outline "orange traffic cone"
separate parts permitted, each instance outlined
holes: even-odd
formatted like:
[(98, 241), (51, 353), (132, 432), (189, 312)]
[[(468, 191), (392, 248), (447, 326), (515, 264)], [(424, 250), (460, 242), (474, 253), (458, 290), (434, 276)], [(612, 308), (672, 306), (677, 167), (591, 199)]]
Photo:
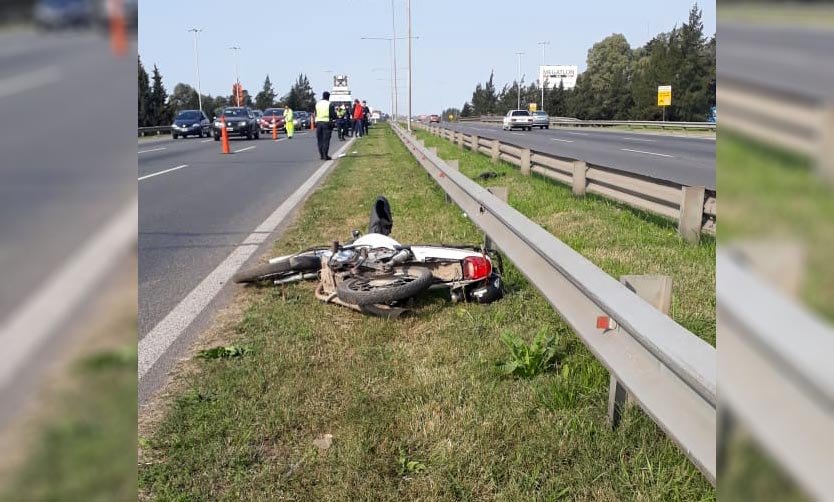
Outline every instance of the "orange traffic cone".
[(310, 127), (310, 131), (311, 130), (315, 129), (315, 115), (313, 112), (311, 115)]
[(226, 128), (226, 123), (225, 118), (223, 115), (221, 118), (221, 132), (222, 154), (231, 154), (229, 142), (228, 132)]
[(122, 0), (109, 0), (110, 4), (110, 16), (109, 20), (110, 30), (111, 47), (114, 54), (118, 56), (122, 56), (126, 54), (127, 50), (127, 38), (124, 14)]
[(277, 140), (278, 139), (278, 135), (277, 124), (275, 120), (273, 120), (272, 123), (272, 138), (273, 140)]

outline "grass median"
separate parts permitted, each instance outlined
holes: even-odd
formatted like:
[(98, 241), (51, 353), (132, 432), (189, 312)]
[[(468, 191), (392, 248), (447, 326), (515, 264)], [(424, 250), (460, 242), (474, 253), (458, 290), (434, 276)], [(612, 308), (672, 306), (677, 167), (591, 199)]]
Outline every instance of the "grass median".
[[(619, 430), (611, 431), (606, 424), (608, 375), (546, 302), (510, 264), (505, 275), (509, 291), (504, 299), (492, 305), (452, 304), (440, 293), (419, 300), (414, 317), (393, 321), (371, 318), (313, 299), (313, 284), (243, 289), (237, 301), (242, 312), (219, 329), (218, 339), (241, 348), (239, 357), (190, 361), (181, 373), (163, 418), (141, 437), (140, 488), (143, 498), (161, 500), (494, 500), (567, 499), (590, 500), (713, 500), (713, 489), (664, 434), (638, 410), (629, 409)], [(346, 238), (352, 228), (364, 228), (375, 196), (387, 195), (394, 211), (394, 237), (403, 242), (479, 242), (482, 234), (454, 206), (445, 204), (443, 195), (389, 129), (377, 126), (354, 150), (307, 201), (298, 219), (275, 246), (275, 254)], [(665, 273), (684, 273), (687, 253), (708, 254), (711, 246), (690, 247), (678, 241), (673, 228), (637, 219), (632, 213), (597, 199), (576, 200), (551, 185), (558, 195), (538, 202), (525, 198), (522, 185), (510, 196), (528, 210), (550, 210), (549, 222), (563, 230), (578, 229), (574, 242), (616, 273), (646, 273), (644, 263), (667, 263)], [(507, 377), (495, 368), (510, 355), (498, 337), (507, 332), (529, 339), (539, 331), (556, 337), (557, 367), (527, 380)], [(676, 302), (675, 315), (710, 338), (710, 304), (698, 309)], [(643, 250), (629, 248), (635, 240), (618, 238), (640, 222)], [(649, 261), (639, 255), (664, 249)], [(673, 260), (669, 248), (685, 255)]]

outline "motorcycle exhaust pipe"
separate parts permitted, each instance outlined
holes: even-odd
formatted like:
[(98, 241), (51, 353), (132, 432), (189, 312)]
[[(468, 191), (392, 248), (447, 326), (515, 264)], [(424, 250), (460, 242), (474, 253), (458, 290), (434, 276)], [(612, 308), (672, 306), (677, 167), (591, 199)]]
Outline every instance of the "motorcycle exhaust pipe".
[(293, 282), (296, 282), (304, 280), (313, 279), (318, 277), (318, 273), (311, 273), (300, 273), (296, 274), (280, 279), (274, 281), (274, 285), (281, 285)]

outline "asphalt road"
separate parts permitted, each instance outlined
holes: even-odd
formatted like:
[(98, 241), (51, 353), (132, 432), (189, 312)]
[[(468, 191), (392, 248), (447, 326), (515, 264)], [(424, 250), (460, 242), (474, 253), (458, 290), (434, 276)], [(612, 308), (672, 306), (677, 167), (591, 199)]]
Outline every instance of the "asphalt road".
[[(202, 138), (140, 142), (138, 146), (139, 170), (139, 338), (143, 339), (249, 235), (324, 163), (318, 158), (314, 134), (302, 130), (290, 141), (282, 134), (278, 142), (265, 135), (259, 140), (231, 139), (232, 155), (222, 155), (220, 143)], [(215, 313), (239, 286), (228, 285), (139, 381), (139, 402), (144, 403), (150, 395), (164, 383), (167, 372), (208, 323)], [(334, 138), (331, 147), (331, 155), (342, 144)]]
[(715, 139), (621, 132), (617, 131), (568, 130), (555, 128), (545, 130), (535, 129), (531, 131), (503, 131), (500, 124), (482, 124), (461, 123), (443, 125), (455, 130), (526, 147), (541, 152), (584, 160), (591, 163), (687, 185), (705, 186), (710, 189), (715, 189)]
[(834, 31), (796, 27), (739, 24), (725, 22), (719, 24), (718, 33), (719, 45), (717, 67), (719, 82), (723, 79), (739, 81), (790, 94), (822, 100), (834, 100), (834, 60), (831, 56), (834, 51)]
[[(83, 294), (74, 283), (64, 284), (61, 299), (38, 311), (39, 329), (29, 324), (24, 333), (14, 330), (15, 321), (42, 291), (56, 284), (69, 261), (94, 238), (107, 223), (135, 197), (134, 158), (127, 155), (134, 142), (124, 128), (135, 129), (135, 100), (125, 99), (125, 89), (135, 89), (136, 54), (120, 58), (112, 57), (107, 41), (98, 34), (81, 32), (44, 34), (30, 30), (20, 29), (0, 33), (0, 113), (5, 119), (0, 142), (0, 268), (0, 341), (7, 349), (4, 363), (10, 372), (0, 379), (0, 425), (26, 398), (44, 368), (49, 365), (68, 333), (71, 312), (55, 313), (71, 302), (84, 306)], [(31, 350), (16, 352), (25, 342), (32, 344)]]

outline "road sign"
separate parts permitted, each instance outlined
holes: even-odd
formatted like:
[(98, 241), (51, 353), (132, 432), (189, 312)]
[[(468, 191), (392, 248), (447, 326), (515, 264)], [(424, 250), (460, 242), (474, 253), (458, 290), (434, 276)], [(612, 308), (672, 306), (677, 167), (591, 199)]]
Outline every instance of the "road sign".
[(658, 106), (670, 106), (672, 98), (672, 90), (671, 85), (666, 85), (662, 86), (658, 86), (657, 103)]
[(575, 88), (579, 68), (575, 65), (547, 65), (539, 67), (539, 81), (541, 85), (547, 89), (553, 89), (558, 88), (561, 82), (566, 90)]
[(528, 108), (530, 112), (534, 112), (537, 111), (537, 103), (533, 102), (534, 103), (529, 103)]

